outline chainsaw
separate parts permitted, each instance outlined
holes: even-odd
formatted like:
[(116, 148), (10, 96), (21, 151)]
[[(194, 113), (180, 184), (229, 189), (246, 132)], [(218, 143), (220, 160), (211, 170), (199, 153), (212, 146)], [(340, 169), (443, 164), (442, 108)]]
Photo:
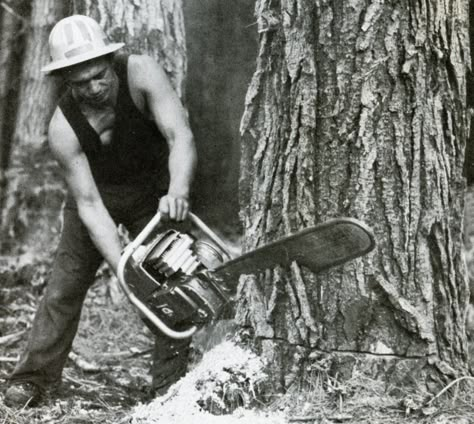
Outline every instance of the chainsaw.
[(336, 218), (315, 226), (307, 228), (234, 258), (225, 242), (199, 218), (195, 214), (189, 213), (189, 219), (195, 231), (180, 231), (175, 228), (163, 228), (160, 213), (157, 213), (141, 232), (125, 249), (119, 262), (117, 275), (120, 285), (129, 301), (134, 305), (147, 323), (169, 337), (177, 339), (189, 338), (202, 326), (219, 318), (235, 299), (240, 274), (254, 274), (279, 266), (288, 267), (294, 261), (316, 273), (364, 255), (374, 249), (375, 239), (371, 229), (361, 222), (352, 218)]

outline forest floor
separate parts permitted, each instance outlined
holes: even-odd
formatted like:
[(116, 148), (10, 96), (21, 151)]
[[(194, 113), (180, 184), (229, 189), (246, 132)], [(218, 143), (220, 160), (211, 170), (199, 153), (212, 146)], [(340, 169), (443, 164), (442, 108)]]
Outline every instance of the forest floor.
[[(18, 257), (0, 257), (0, 424), (99, 423), (104, 424), (188, 424), (196, 422), (203, 424), (282, 424), (293, 423), (330, 424), (334, 423), (361, 424), (474, 424), (474, 383), (471, 377), (458, 382), (435, 398), (431, 395), (414, 391), (390, 396), (380, 382), (357, 376), (342, 384), (322, 374), (315, 374), (304, 388), (293, 386), (284, 394), (266, 398), (264, 405), (258, 395), (260, 380), (264, 380), (263, 366), (255, 355), (234, 344), (231, 340), (236, 331), (231, 322), (225, 321), (208, 330), (203, 330), (194, 338), (192, 355), (188, 374), (172, 387), (165, 396), (153, 399), (149, 392), (153, 337), (124, 298), (106, 271), (102, 270), (86, 299), (78, 333), (63, 375), (63, 383), (58, 392), (38, 407), (13, 410), (3, 405), (3, 393), (7, 386), (7, 377), (11, 372), (26, 341), (27, 333), (49, 274), (51, 255), (44, 253), (44, 260), (25, 254)], [(465, 221), (473, 225), (465, 229), (468, 262), (470, 273), (474, 276), (474, 215)], [(474, 192), (468, 199), (469, 210), (474, 213)], [(474, 328), (474, 306), (470, 311), (470, 326)], [(474, 339), (470, 348), (474, 359)]]
[[(258, 359), (226, 339), (235, 332), (230, 322), (223, 322), (210, 332), (202, 331), (195, 339), (193, 357), (188, 375), (173, 386), (165, 396), (153, 400), (149, 394), (150, 378), (148, 373), (151, 361), (152, 335), (104, 273), (92, 288), (86, 301), (78, 334), (64, 372), (63, 385), (56, 396), (47, 400), (39, 407), (14, 410), (5, 407), (0, 394), (0, 424), (96, 423), (133, 424), (187, 424), (193, 422), (204, 424), (272, 424), (301, 423), (320, 424), (345, 423), (460, 424), (474, 423), (474, 385), (470, 378), (453, 385), (452, 389), (433, 400), (423, 393), (414, 392), (390, 397), (380, 383), (357, 377), (342, 385), (318, 375), (303, 391), (300, 387), (292, 387), (286, 394), (272, 398), (264, 406), (240, 395), (236, 406), (245, 406), (231, 411), (219, 407), (219, 396), (224, 398), (238, 382), (216, 382), (230, 370), (247, 384), (247, 393), (258, 387), (259, 373)], [(48, 262), (31, 264), (27, 259), (13, 263), (0, 263), (0, 382), (2, 388), (6, 388), (6, 377), (12, 370), (26, 338), (27, 332), (47, 277)]]

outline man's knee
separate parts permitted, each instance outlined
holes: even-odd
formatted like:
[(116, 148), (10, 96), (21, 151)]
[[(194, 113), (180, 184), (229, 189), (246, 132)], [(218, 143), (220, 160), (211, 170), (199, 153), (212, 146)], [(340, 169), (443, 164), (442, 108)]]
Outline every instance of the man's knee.
[(48, 309), (57, 311), (64, 314), (76, 314), (81, 308), (87, 290), (79, 287), (75, 287), (67, 284), (62, 285), (50, 285), (46, 290), (43, 300), (44, 304)]

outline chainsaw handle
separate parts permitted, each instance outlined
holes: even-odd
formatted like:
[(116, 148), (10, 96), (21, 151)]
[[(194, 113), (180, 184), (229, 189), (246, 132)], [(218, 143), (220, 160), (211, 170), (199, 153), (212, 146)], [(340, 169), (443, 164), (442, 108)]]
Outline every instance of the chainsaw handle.
[(190, 337), (197, 331), (197, 327), (193, 326), (187, 330), (183, 331), (175, 331), (170, 328), (147, 307), (130, 289), (126, 283), (124, 275), (125, 266), (131, 256), (160, 222), (161, 220), (161, 214), (158, 212), (139, 234), (125, 249), (119, 261), (117, 271), (117, 275), (120, 286), (131, 303), (157, 328), (163, 333), (169, 337), (176, 339), (185, 339)]
[(212, 230), (199, 218), (193, 213), (189, 212), (189, 218), (193, 224), (197, 227), (204, 233), (212, 240), (216, 243), (216, 244), (222, 251), (227, 257), (228, 260), (232, 260), (233, 258), (229, 251), (224, 241)]
[[(212, 239), (223, 252), (227, 256), (228, 260), (233, 259), (224, 241), (212, 230), (199, 218), (193, 213), (189, 212), (188, 215), (190, 221), (211, 239)], [(157, 211), (157, 213), (149, 222), (129, 246), (133, 244), (134, 246), (134, 250), (140, 246), (144, 241), (159, 224), (161, 220), (161, 213)]]

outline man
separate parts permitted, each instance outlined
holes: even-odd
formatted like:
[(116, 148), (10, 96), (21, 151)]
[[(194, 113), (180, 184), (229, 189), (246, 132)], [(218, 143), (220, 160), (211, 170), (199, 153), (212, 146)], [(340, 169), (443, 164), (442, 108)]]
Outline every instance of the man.
[[(120, 56), (114, 55), (124, 44), (107, 44), (102, 30), (94, 20), (85, 16), (75, 15), (59, 21), (50, 34), (49, 42), (52, 62), (42, 70), (60, 76), (68, 88), (53, 116), (49, 126), (49, 144), (64, 173), (68, 188), (62, 234), (50, 281), (35, 317), (27, 345), (10, 379), (10, 385), (5, 395), (5, 403), (12, 406), (34, 405), (51, 386), (57, 386), (75, 336), (84, 297), (103, 258), (116, 273), (122, 249), (117, 230), (118, 223), (124, 224), (134, 237), (158, 210), (167, 218), (179, 221), (185, 219), (188, 213), (190, 188), (196, 163), (196, 151), (184, 109), (161, 67), (149, 57), (141, 55)], [(159, 335), (155, 344), (153, 386), (158, 393), (162, 393), (185, 372), (189, 340), (175, 341)]]

